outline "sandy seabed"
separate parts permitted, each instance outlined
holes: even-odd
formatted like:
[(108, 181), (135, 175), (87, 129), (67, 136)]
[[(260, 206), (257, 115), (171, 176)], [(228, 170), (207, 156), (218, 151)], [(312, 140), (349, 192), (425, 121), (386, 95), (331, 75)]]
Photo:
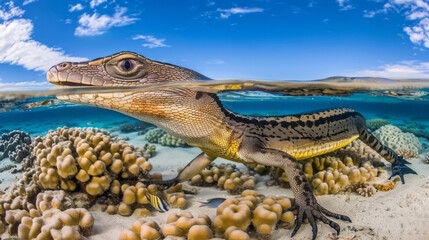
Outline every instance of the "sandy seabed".
[[(429, 240), (429, 165), (422, 160), (425, 154), (421, 154), (419, 159), (413, 159), (411, 166), (419, 175), (405, 175), (406, 184), (397, 183), (395, 189), (388, 192), (377, 192), (373, 197), (364, 197), (354, 193), (350, 194), (326, 195), (317, 197), (319, 204), (331, 211), (348, 216), (352, 219), (352, 223), (335, 220), (341, 227), (341, 233), (338, 237), (333, 229), (320, 221), (317, 221), (318, 231), (318, 239), (404, 239), (415, 240), (420, 239)], [(152, 172), (162, 172), (165, 180), (175, 176), (177, 168), (184, 166), (201, 152), (196, 148), (172, 148), (157, 145), (156, 155), (149, 160), (153, 167)], [(93, 234), (89, 239), (96, 240), (118, 239), (122, 231), (130, 227), (138, 218), (134, 216), (125, 217), (118, 215), (110, 215), (94, 207), (90, 210), (95, 219)], [(232, 198), (226, 191), (219, 190), (214, 187), (200, 187), (197, 195), (187, 195), (187, 206), (186, 210), (172, 209), (165, 213), (152, 212), (152, 216), (145, 218), (153, 220), (159, 223), (161, 227), (165, 224), (168, 215), (182, 211), (188, 211), (195, 215), (206, 214), (213, 219), (216, 214), (216, 208), (201, 207), (199, 202), (216, 197)], [(292, 190), (278, 187), (266, 187), (264, 182), (268, 178), (260, 177), (255, 189), (259, 194), (293, 197)], [(310, 224), (303, 224), (293, 239), (297, 240), (306, 239), (311, 239), (312, 231)], [(127, 142), (141, 148), (145, 143), (144, 136), (139, 136), (135, 133), (119, 135), (128, 138)], [(5, 187), (14, 183), (17, 176), (10, 176), (9, 171), (0, 173), (0, 177), (3, 181), (0, 187)], [(273, 235), (273, 239), (290, 239), (291, 229), (276, 229)], [(230, 162), (222, 159), (216, 159), (214, 163)], [(390, 170), (390, 163), (387, 168)]]

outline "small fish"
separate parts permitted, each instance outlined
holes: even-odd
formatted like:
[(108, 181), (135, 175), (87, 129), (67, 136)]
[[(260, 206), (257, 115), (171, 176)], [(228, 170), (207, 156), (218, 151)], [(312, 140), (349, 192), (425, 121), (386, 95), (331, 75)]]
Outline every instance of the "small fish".
[(215, 208), (219, 206), (221, 204), (227, 199), (224, 198), (213, 198), (209, 199), (205, 202), (199, 202), (202, 203), (200, 206), (206, 206), (211, 208)]
[(165, 212), (169, 210), (170, 208), (170, 206), (167, 201), (166, 201), (162, 198), (156, 195), (150, 193), (146, 193), (146, 196), (150, 203), (157, 211), (161, 212)]

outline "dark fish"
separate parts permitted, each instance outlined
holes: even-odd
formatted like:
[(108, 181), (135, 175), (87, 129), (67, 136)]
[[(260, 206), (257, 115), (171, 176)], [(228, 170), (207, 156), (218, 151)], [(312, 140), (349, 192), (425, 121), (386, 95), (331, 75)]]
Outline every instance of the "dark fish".
[(151, 204), (157, 211), (161, 212), (165, 212), (169, 210), (170, 208), (170, 206), (167, 201), (166, 201), (162, 198), (156, 195), (150, 193), (146, 193), (146, 197), (147, 197)]
[(219, 206), (221, 204), (227, 199), (224, 198), (213, 198), (209, 199), (205, 202), (199, 202), (202, 203), (201, 206), (206, 206), (211, 208), (215, 208)]

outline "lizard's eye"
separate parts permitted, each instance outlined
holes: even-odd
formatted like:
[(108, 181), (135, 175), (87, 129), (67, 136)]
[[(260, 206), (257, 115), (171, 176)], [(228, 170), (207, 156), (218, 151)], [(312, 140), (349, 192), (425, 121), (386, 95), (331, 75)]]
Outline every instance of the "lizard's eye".
[(135, 66), (136, 65), (134, 60), (130, 59), (125, 59), (123, 60), (122, 60), (118, 62), (118, 66), (122, 71), (127, 72), (132, 70)]
[(105, 68), (107, 72), (108, 73), (112, 76), (118, 78), (126, 80), (134, 80), (142, 78), (146, 75), (146, 68), (145, 64), (137, 59), (129, 58), (126, 58), (122, 59), (112, 59), (105, 64)]

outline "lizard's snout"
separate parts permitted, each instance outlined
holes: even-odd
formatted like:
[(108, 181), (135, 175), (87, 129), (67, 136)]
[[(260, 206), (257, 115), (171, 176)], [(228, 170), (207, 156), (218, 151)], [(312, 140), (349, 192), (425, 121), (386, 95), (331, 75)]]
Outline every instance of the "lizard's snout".
[(50, 68), (48, 72), (47, 73), (47, 79), (50, 83), (57, 84), (62, 80), (59, 78), (64, 78), (63, 82), (64, 81), (67, 79), (67, 76), (62, 76), (63, 74), (67, 75), (68, 74), (63, 71), (70, 69), (72, 65), (72, 63), (70, 62), (64, 62)]

